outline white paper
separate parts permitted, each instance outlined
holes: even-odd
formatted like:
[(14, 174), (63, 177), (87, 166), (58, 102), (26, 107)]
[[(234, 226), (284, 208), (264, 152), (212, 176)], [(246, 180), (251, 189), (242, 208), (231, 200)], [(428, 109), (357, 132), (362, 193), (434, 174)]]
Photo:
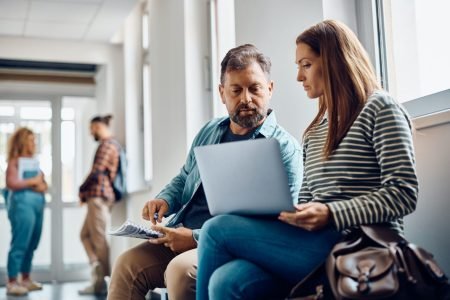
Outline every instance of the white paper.
[(126, 221), (126, 222), (122, 224), (119, 228), (113, 231), (109, 231), (109, 235), (120, 236), (131, 237), (144, 239), (148, 239), (162, 237), (163, 235), (161, 232), (155, 231), (145, 227), (137, 224), (129, 220)]
[(40, 170), (39, 162), (38, 160), (34, 158), (24, 157), (20, 157), (18, 161), (18, 176), (20, 180), (24, 179), (24, 172), (29, 171), (35, 171), (39, 172)]

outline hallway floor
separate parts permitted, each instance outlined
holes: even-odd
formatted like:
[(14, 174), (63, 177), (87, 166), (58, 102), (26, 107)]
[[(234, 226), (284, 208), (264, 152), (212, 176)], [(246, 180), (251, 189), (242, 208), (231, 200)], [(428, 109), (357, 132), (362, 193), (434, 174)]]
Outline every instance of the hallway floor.
[[(6, 295), (6, 289), (4, 286), (0, 286), (0, 300), (76, 300), (106, 300), (106, 296), (82, 296), (78, 295), (78, 290), (86, 286), (90, 282), (69, 282), (65, 283), (45, 283), (42, 291), (37, 291), (29, 293), (27, 296), (19, 297)], [(149, 292), (146, 299), (155, 300), (161, 300), (160, 292)]]
[(44, 287), (42, 291), (37, 291), (29, 293), (27, 296), (19, 297), (6, 295), (6, 289), (4, 286), (0, 287), (0, 300), (76, 300), (106, 300), (106, 296), (98, 296), (100, 297), (92, 296), (82, 296), (78, 295), (78, 290), (88, 285), (88, 282), (71, 282), (69, 283), (56, 283), (52, 284), (48, 283), (44, 284)]

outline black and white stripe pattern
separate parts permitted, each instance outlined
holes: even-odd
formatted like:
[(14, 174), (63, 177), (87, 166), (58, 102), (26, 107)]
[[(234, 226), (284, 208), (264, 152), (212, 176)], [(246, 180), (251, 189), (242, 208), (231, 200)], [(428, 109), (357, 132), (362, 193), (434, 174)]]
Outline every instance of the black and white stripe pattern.
[(301, 190), (299, 196), (299, 203), (311, 201), (318, 201), (327, 204), (332, 214), (332, 221), (338, 230), (342, 230), (363, 224), (388, 223), (400, 232), (404, 231), (402, 217), (415, 210), (418, 193), (418, 184), (415, 169), (415, 163), (410, 124), (405, 112), (389, 95), (382, 91), (377, 91), (368, 100), (365, 106), (338, 147), (328, 160), (324, 160), (323, 149), (329, 124), (325, 118), (316, 128), (309, 132), (304, 142), (304, 176)]

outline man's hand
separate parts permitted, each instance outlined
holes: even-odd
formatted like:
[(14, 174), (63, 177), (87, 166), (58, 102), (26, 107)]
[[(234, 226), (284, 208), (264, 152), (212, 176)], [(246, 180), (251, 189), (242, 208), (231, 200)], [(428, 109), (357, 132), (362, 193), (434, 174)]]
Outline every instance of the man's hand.
[[(162, 199), (155, 199), (147, 201), (142, 211), (142, 215), (143, 219), (148, 220), (154, 225), (156, 225), (156, 222), (161, 223), (162, 219), (165, 214), (169, 209), (169, 207), (166, 201)], [(156, 212), (157, 214), (157, 219), (154, 218), (155, 214)]]
[(153, 239), (149, 239), (149, 242), (153, 244), (164, 244), (164, 246), (170, 248), (173, 252), (180, 253), (184, 252), (188, 250), (196, 248), (196, 243), (193, 237), (193, 232), (191, 229), (183, 227), (176, 228), (172, 228), (155, 225), (151, 227), (151, 228), (164, 234), (164, 236), (160, 238)]
[(322, 203), (316, 202), (308, 202), (308, 203), (296, 205), (297, 211), (293, 212), (283, 212), (279, 215), (278, 219), (289, 224), (302, 228), (309, 231), (314, 231), (320, 229), (324, 227), (328, 224), (331, 215), (328, 206)]

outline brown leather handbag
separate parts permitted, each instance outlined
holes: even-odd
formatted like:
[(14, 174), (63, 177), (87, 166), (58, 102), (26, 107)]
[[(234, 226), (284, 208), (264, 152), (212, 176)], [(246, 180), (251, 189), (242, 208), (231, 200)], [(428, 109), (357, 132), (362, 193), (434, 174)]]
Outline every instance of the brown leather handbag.
[[(320, 267), (295, 287), (291, 292), (289, 299), (421, 299), (450, 299), (450, 288), (447, 278), (430, 253), (414, 244), (409, 243), (392, 229), (379, 225), (363, 226), (344, 240), (336, 244), (327, 259), (325, 265)], [(320, 273), (325, 271), (327, 280), (319, 282)], [(315, 293), (311, 294), (312, 286), (315, 286)]]

